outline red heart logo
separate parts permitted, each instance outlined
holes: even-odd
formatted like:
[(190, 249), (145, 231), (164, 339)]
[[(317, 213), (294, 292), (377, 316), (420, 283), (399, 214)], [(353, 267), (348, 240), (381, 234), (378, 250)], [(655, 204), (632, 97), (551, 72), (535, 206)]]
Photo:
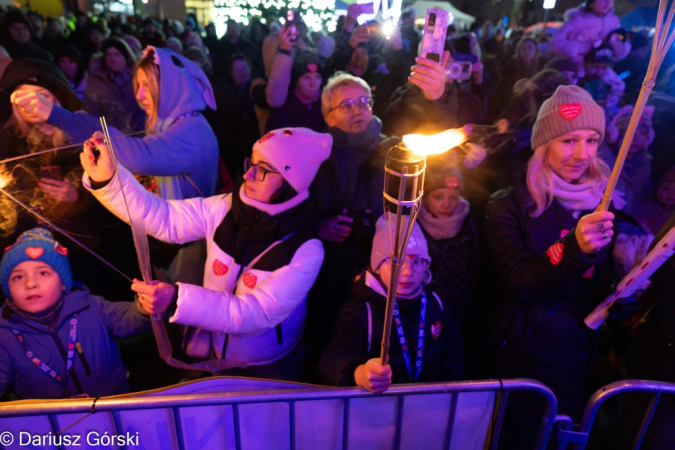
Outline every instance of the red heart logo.
[(33, 259), (37, 259), (39, 257), (44, 253), (44, 249), (41, 247), (27, 247), (25, 251), (25, 252), (29, 257)]
[(261, 137), (258, 141), (258, 143), (263, 143), (274, 136), (274, 132), (268, 132), (268, 133)]
[(250, 273), (246, 273), (243, 277), (243, 281), (244, 285), (248, 287), (249, 289), (253, 289), (255, 287), (257, 280), (257, 276), (254, 275)]
[(549, 256), (550, 262), (554, 265), (558, 265), (562, 259), (563, 251), (563, 243), (557, 243), (551, 246), (545, 253)]
[(228, 271), (229, 269), (227, 265), (226, 265), (222, 262), (216, 259), (213, 263), (212, 268), (213, 266), (213, 271), (216, 276), (221, 276), (225, 275)]
[(307, 65), (307, 69), (312, 73), (316, 73), (318, 70), (318, 65), (315, 63), (308, 63)]
[(431, 333), (435, 340), (439, 340), (442, 329), (442, 322), (438, 321), (431, 325)]
[(558, 111), (561, 116), (567, 121), (571, 121), (578, 117), (582, 111), (582, 106), (578, 103), (574, 103), (572, 104), (564, 104), (559, 107)]

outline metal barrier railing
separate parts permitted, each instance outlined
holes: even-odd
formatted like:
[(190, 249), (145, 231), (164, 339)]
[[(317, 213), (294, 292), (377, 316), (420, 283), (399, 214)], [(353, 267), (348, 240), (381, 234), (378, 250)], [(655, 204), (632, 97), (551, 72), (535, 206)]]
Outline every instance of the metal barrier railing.
[(574, 427), (570, 420), (557, 420), (554, 439), (559, 441), (559, 449), (566, 449), (568, 444), (573, 444), (573, 449), (584, 450), (587, 446), (594, 423), (598, 412), (605, 402), (619, 395), (629, 393), (643, 393), (652, 394), (633, 442), (632, 449), (640, 448), (662, 395), (675, 395), (675, 383), (671, 383), (642, 380), (622, 380), (603, 387), (594, 393), (587, 403), (580, 424)]
[[(165, 395), (156, 392), (151, 395), (139, 395), (25, 404), (17, 402), (0, 405), (0, 427), (32, 423), (37, 429), (57, 435), (69, 430), (91, 430), (93, 415), (108, 413), (112, 419), (100, 417), (99, 422), (111, 436), (139, 429), (140, 425), (166, 430), (156, 433), (159, 439), (167, 438), (164, 444), (149, 444), (148, 449), (158, 445), (163, 449), (176, 448), (180, 449), (197, 448), (209, 439), (208, 431), (199, 436), (192, 429), (200, 425), (194, 417), (212, 420), (214, 416), (200, 416), (199, 408), (222, 407), (209, 414), (219, 414), (219, 419), (213, 421), (214, 432), (230, 425), (232, 432), (225, 437), (223, 447), (241, 449), (251, 448), (251, 436), (278, 436), (269, 448), (308, 448), (307, 433), (312, 434), (314, 426), (311, 421), (327, 423), (340, 429), (333, 437), (334, 447), (345, 449), (362, 447), (356, 440), (366, 435), (368, 422), (366, 413), (375, 415), (377, 410), (391, 415), (391, 423), (384, 421), (373, 432), (390, 440), (380, 448), (411, 449), (411, 435), (422, 432), (411, 428), (424, 428), (423, 421), (412, 427), (407, 422), (413, 413), (447, 409), (447, 418), (443, 417), (443, 424), (433, 431), (438, 438), (438, 448), (459, 448), (452, 437), (467, 432), (467, 423), (458, 420), (470, 410), (472, 417), (488, 417), (483, 422), (487, 428), (484, 441), (474, 448), (497, 448), (503, 416), (510, 391), (526, 391), (537, 394), (545, 401), (545, 410), (540, 422), (534, 449), (545, 449), (556, 418), (557, 401), (551, 390), (540, 382), (526, 379), (497, 380), (397, 385), (383, 394), (375, 395), (358, 388), (324, 388), (308, 385), (292, 385), (293, 389), (278, 389), (259, 391), (199, 394)], [(273, 417), (279, 420), (263, 420), (264, 415), (259, 415), (259, 428), (252, 431), (251, 407), (263, 404), (274, 407)], [(462, 394), (485, 393), (491, 395), (467, 407)], [(342, 411), (340, 416), (320, 417), (326, 411)], [(331, 405), (330, 409), (313, 409), (318, 401)], [(41, 424), (36, 416), (47, 416), (48, 424)], [(428, 450), (435, 448), (418, 441)], [(139, 411), (154, 410), (144, 416)]]

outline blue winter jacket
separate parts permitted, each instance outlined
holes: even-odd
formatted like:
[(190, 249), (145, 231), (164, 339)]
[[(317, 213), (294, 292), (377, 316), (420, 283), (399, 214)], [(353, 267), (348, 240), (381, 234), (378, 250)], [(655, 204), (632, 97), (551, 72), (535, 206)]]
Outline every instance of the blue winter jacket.
[[(37, 322), (28, 320), (12, 313), (6, 302), (0, 309), (0, 394), (11, 388), (19, 398), (61, 398), (66, 396), (66, 387), (38, 368), (27, 354), (28, 350), (65, 379), (67, 348), (70, 342), (71, 319), (77, 318), (76, 337), (82, 348), (82, 355), (76, 353), (72, 372), (67, 381), (68, 394), (72, 396), (84, 393), (91, 397), (108, 396), (130, 392), (127, 377), (127, 371), (121, 360), (119, 350), (114, 338), (132, 335), (150, 328), (150, 319), (141, 313), (134, 302), (110, 302), (98, 296), (92, 295), (84, 285), (76, 285), (65, 297), (58, 321), (58, 326), (56, 334)], [(24, 338), (24, 346), (12, 330), (17, 330)]]

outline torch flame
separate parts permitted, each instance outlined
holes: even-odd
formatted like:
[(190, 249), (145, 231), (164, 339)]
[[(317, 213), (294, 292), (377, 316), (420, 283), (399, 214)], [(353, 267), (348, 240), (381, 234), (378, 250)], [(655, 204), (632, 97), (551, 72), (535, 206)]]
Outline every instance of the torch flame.
[(443, 153), (450, 149), (460, 145), (468, 140), (468, 134), (465, 130), (466, 127), (455, 129), (450, 129), (432, 136), (428, 136), (416, 134), (404, 135), (403, 140), (404, 144), (416, 154), (424, 156)]

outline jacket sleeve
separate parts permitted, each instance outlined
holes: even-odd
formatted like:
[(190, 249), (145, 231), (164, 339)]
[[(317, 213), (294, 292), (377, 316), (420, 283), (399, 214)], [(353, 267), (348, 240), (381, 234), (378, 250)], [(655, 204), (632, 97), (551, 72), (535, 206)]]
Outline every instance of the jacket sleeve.
[(575, 228), (571, 229), (567, 235), (551, 245), (546, 251), (540, 254), (534, 254), (527, 245), (520, 214), (518, 207), (510, 197), (503, 197), (489, 201), (487, 208), (486, 237), (494, 265), (509, 296), (530, 303), (540, 303), (549, 299), (564, 298), (573, 298), (580, 279), (598, 259), (598, 254), (583, 254), (575, 238)]
[(289, 316), (305, 299), (317, 276), (324, 257), (323, 247), (319, 239), (311, 239), (298, 248), (290, 263), (274, 271), (265, 278), (252, 291), (241, 294), (235, 294), (183, 283), (179, 283), (177, 308), (175, 314), (170, 318), (170, 322), (199, 327), (212, 331), (241, 334), (265, 330), (276, 326)]
[[(172, 243), (183, 243), (197, 241), (206, 237), (210, 226), (220, 223), (229, 208), (230, 203), (224, 195), (207, 198), (194, 198), (186, 200), (165, 200), (146, 190), (123, 165), (119, 165), (119, 177), (114, 177), (104, 188), (93, 190), (87, 175), (83, 176), (83, 184), (104, 206), (124, 222), (129, 223), (129, 212), (132, 216), (132, 221), (143, 221), (147, 233), (160, 240)], [(120, 188), (120, 180), (124, 190), (124, 197)]]
[(323, 352), (317, 367), (317, 371), (320, 381), (325, 384), (333, 386), (355, 386), (354, 371), (358, 366), (367, 362), (369, 358), (368, 349), (368, 328), (366, 307), (363, 301), (352, 300), (341, 309), (336, 321), (330, 342)]
[(101, 309), (101, 315), (107, 329), (113, 337), (120, 338), (136, 334), (150, 329), (151, 325), (149, 316), (142, 314), (138, 308), (137, 303), (124, 301), (116, 302), (111, 302), (97, 296), (90, 295), (90, 300), (99, 304)]
[(277, 108), (284, 105), (288, 96), (291, 79), (291, 74), (293, 63), (293, 57), (282, 53), (277, 52), (274, 58), (269, 79), (266, 88), (266, 96), (267, 102), (270, 107)]
[[(114, 148), (117, 160), (135, 174), (162, 176), (171, 176), (193, 172), (195, 165), (195, 161), (208, 156), (203, 153), (203, 142), (208, 138), (216, 145), (215, 133), (202, 116), (188, 117), (178, 121), (163, 132), (146, 136), (142, 138), (127, 137), (121, 131), (109, 126), (111, 136), (114, 140)], [(72, 113), (55, 105), (53, 110), (47, 122), (60, 128), (75, 142), (82, 142), (90, 138), (93, 133), (100, 130), (100, 125), (97, 119), (84, 112)]]

